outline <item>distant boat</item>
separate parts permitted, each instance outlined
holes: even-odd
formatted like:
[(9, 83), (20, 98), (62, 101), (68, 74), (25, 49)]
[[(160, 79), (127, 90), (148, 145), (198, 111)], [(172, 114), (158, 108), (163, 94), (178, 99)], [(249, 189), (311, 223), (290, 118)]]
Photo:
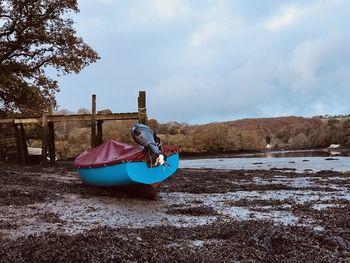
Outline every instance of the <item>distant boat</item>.
[(336, 149), (340, 147), (342, 145), (340, 144), (332, 144), (327, 148), (330, 149)]
[(140, 146), (134, 146), (112, 140), (110, 140), (105, 143), (95, 148), (86, 150), (75, 159), (74, 166), (78, 168), (78, 172), (81, 179), (85, 184), (96, 186), (113, 186), (134, 185), (139, 184), (150, 185), (155, 188), (163, 181), (176, 172), (179, 164), (179, 159), (178, 148), (174, 146), (162, 146), (162, 153), (165, 157), (166, 165), (155, 165), (147, 148)]

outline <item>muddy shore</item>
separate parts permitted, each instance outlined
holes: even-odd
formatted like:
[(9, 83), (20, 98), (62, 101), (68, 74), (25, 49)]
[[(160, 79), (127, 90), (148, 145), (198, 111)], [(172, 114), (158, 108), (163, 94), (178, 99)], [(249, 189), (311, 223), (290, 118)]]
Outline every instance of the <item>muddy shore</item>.
[(316, 173), (298, 173), (277, 170), (255, 171), (236, 170), (232, 171), (181, 169), (161, 186), (156, 199), (151, 200), (128, 189), (110, 189), (89, 187), (81, 183), (75, 170), (68, 165), (51, 167), (33, 166), (18, 166), (0, 163), (0, 262), (285, 262), (350, 262), (350, 173), (324, 171)]

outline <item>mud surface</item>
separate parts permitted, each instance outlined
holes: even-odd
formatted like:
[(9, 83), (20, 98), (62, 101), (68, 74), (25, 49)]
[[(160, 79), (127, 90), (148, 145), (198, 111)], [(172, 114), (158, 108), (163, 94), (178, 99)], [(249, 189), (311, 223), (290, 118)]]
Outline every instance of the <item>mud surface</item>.
[(74, 170), (68, 166), (44, 167), (26, 167), (0, 164), (0, 262), (287, 262), (350, 262), (350, 174), (327, 171), (315, 173), (299, 173), (275, 170), (267, 171), (232, 171), (180, 169), (173, 177), (163, 183), (155, 200), (148, 200), (146, 196), (124, 188), (109, 189), (89, 187), (82, 184)]

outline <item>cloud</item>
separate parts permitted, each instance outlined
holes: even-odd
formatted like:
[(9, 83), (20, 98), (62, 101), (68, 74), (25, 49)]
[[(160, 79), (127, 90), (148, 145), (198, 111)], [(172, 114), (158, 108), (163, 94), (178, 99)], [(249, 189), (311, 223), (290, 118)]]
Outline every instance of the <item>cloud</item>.
[(78, 105), (74, 98), (80, 94), (93, 92), (98, 94), (98, 103), (115, 111), (134, 111), (137, 91), (145, 89), (148, 95), (148, 111), (151, 117), (163, 121), (177, 120), (197, 123), (248, 117), (275, 116), (288, 114), (309, 116), (315, 114), (349, 113), (350, 107), (347, 99), (350, 95), (350, 20), (348, 13), (350, 2), (338, 0), (324, 0), (306, 1), (298, 0), (274, 1), (212, 0), (195, 1), (175, 0), (119, 1), (99, 0), (98, 5), (86, 0), (79, 0), (81, 12), (78, 18), (78, 31), (89, 44), (100, 52), (102, 59), (76, 76), (65, 76), (60, 79), (62, 93), (59, 96), (59, 105), (74, 110)]
[(204, 45), (207, 41), (213, 38), (217, 35), (219, 34), (220, 29), (218, 24), (214, 22), (213, 22), (206, 25), (198, 31), (193, 34), (190, 41), (190, 46), (195, 47), (200, 47)]
[(263, 23), (263, 27), (267, 30), (274, 31), (278, 31), (293, 26), (301, 26), (297, 28), (302, 30), (306, 23), (313, 23), (311, 18), (315, 18), (315, 22), (320, 22), (322, 23), (324, 19), (333, 15), (339, 12), (338, 8), (347, 8), (347, 3), (342, 0), (319, 0), (317, 1), (308, 2), (302, 1), (295, 1), (290, 5), (283, 6)]
[(87, 0), (78, 0), (78, 4), (80, 8), (84, 8), (83, 9), (96, 7), (99, 8), (104, 6), (108, 6), (109, 7), (115, 5), (118, 0), (97, 0), (93, 1)]
[(295, 6), (289, 6), (287, 7), (282, 9), (280, 13), (279, 13), (273, 17), (268, 21), (264, 25), (266, 29), (273, 31), (281, 29), (285, 27), (292, 25), (297, 21), (299, 13), (303, 12)]
[(152, 4), (154, 8), (161, 18), (166, 19), (174, 19), (180, 14), (186, 10), (186, 7), (184, 1), (180, 0), (152, 0)]
[(332, 54), (333, 52), (337, 50), (339, 46), (338, 42), (343, 40), (334, 35), (332, 36), (327, 36), (327, 38), (315, 39), (309, 39), (297, 45), (291, 53), (291, 57), (288, 63), (289, 68), (291, 72), (292, 77), (296, 80), (293, 86), (296, 89), (300, 89), (311, 88), (315, 86), (317, 82), (322, 80), (323, 76), (318, 75), (318, 71), (321, 66), (326, 63), (328, 59)]

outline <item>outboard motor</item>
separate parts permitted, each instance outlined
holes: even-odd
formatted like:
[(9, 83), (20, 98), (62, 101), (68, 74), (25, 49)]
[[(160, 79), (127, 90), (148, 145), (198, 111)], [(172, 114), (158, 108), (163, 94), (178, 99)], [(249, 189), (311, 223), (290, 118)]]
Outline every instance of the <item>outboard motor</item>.
[(132, 127), (131, 132), (134, 140), (139, 144), (149, 149), (152, 153), (156, 155), (157, 157), (155, 165), (159, 164), (163, 165), (168, 166), (164, 159), (164, 156), (158, 146), (159, 142), (160, 144), (160, 139), (158, 138), (153, 130), (147, 126), (142, 124), (136, 124)]

